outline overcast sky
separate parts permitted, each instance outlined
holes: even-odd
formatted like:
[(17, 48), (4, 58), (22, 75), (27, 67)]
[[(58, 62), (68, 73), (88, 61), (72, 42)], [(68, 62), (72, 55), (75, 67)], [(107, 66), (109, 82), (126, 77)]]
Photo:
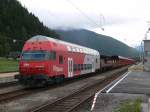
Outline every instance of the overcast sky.
[[(83, 28), (91, 30), (101, 34), (103, 34), (111, 36), (129, 45), (130, 46), (134, 46), (139, 45), (142, 39), (144, 39), (145, 32), (147, 31), (148, 27), (148, 21), (150, 21), (150, 1), (148, 0), (19, 0), (26, 8), (28, 8), (29, 12), (33, 12), (45, 25), (51, 28), (57, 29), (58, 28), (66, 28), (64, 29), (73, 28)], [(102, 31), (100, 27), (101, 26), (106, 30)]]

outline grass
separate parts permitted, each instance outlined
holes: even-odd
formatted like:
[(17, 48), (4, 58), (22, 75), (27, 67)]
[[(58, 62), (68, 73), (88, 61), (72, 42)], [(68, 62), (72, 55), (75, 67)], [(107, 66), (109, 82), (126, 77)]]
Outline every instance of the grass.
[(16, 60), (8, 59), (4, 58), (0, 58), (0, 72), (5, 72), (18, 71), (18, 61)]
[(133, 101), (130, 100), (123, 103), (117, 108), (112, 112), (141, 112), (141, 100), (142, 99), (138, 98)]

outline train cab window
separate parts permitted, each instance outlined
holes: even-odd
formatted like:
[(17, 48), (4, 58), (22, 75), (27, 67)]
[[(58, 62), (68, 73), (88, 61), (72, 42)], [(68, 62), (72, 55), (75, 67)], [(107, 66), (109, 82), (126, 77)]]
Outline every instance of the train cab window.
[(63, 64), (63, 56), (59, 56), (59, 64)]
[(51, 53), (51, 58), (52, 60), (56, 60), (56, 53), (57, 52), (53, 51)]
[(50, 53), (48, 51), (36, 50), (38, 51), (34, 50), (36, 51), (24, 51), (22, 54), (22, 55), (21, 59), (25, 61), (29, 61), (33, 60), (36, 61), (45, 60), (49, 60), (50, 58)]

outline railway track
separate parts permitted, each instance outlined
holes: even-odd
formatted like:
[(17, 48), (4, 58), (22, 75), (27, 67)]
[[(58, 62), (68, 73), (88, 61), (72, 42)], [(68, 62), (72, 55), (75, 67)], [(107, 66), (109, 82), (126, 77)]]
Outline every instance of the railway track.
[(6, 93), (0, 94), (0, 103), (6, 103), (16, 98), (18, 98), (22, 96), (27, 94), (29, 92), (25, 90), (17, 90), (15, 91), (14, 91)]
[(77, 108), (86, 101), (90, 99), (93, 99), (94, 94), (99, 90), (103, 88), (110, 83), (120, 76), (124, 71), (119, 71), (121, 72), (114, 73), (108, 78), (101, 81), (97, 81), (93, 84), (88, 85), (85, 87), (69, 95), (59, 99), (53, 102), (48, 102), (40, 106), (39, 106), (36, 108), (29, 110), (31, 112), (70, 112)]
[(11, 81), (13, 82), (0, 83), (0, 89), (7, 88), (5, 87), (10, 87), (14, 86), (19, 85), (18, 82), (19, 81)]
[(59, 86), (57, 85), (52, 87), (37, 88), (33, 89), (25, 88), (13, 91), (5, 93), (0, 94), (0, 104), (7, 103), (13, 100), (15, 100), (29, 95), (43, 91), (45, 91), (49, 89), (57, 88)]
[[(74, 82), (77, 81), (79, 81), (83, 79), (88, 78), (88, 76), (84, 77), (79, 77), (73, 80), (67, 80), (63, 83), (59, 84), (51, 85), (47, 87), (41, 88), (37, 88), (31, 89), (27, 88), (23, 87), (25, 88), (20, 88), (16, 90), (17, 89), (13, 90), (12, 90), (8, 92), (0, 93), (0, 104), (9, 102), (16, 99), (21, 98), (25, 96), (30, 95), (34, 93), (35, 93), (48, 90), (61, 87)], [(4, 84), (0, 85), (0, 89), (6, 89), (4, 90), (11, 88), (11, 87), (15, 87), (15, 86), (19, 85), (18, 82), (10, 82), (8, 83), (2, 83)]]
[[(38, 108), (33, 108), (36, 106), (31, 107), (27, 109), (28, 112), (30, 111), (34, 112), (43, 111), (53, 111), (46, 107), (47, 106), (50, 104), (53, 108), (57, 110), (53, 112), (59, 112), (59, 109), (62, 112), (64, 111), (65, 112), (73, 110), (73, 109), (78, 107), (81, 104), (86, 101), (93, 96), (96, 91), (103, 87), (103, 82), (107, 82), (109, 83), (108, 79), (106, 81), (106, 79), (100, 82), (96, 80), (94, 84), (90, 84), (83, 88), (79, 90), (79, 89), (74, 93), (70, 93), (70, 95), (62, 98), (58, 97), (56, 100), (57, 103), (53, 102), (54, 103), (49, 103), (49, 102), (41, 106), (41, 104), (39, 104)], [(41, 92), (42, 93), (47, 90), (55, 89), (57, 88), (67, 86), (65, 85), (75, 82), (83, 80), (81, 79), (91, 78), (89, 77), (80, 77), (82, 78), (77, 78), (77, 80), (75, 79), (66, 81), (63, 83), (55, 85), (51, 85), (47, 87), (38, 89), (23, 89), (6, 93), (4, 94), (0, 94), (0, 104), (4, 104), (5, 105), (11, 101), (15, 100), (16, 102), (19, 98), (23, 98), (32, 94), (39, 93)], [(118, 71), (116, 75), (116, 72), (117, 70), (113, 70), (115, 71), (111, 71), (105, 72), (100, 75), (105, 76), (108, 74), (108, 76), (111, 76), (113, 74), (113, 76), (108, 78), (110, 79), (110, 81), (119, 76), (118, 73)], [(66, 106), (63, 104), (68, 104), (68, 102), (74, 106)], [(58, 105), (56, 104), (62, 104), (63, 107), (55, 107)], [(49, 109), (47, 110), (43, 109), (45, 108)], [(92, 75), (96, 76), (97, 75), (93, 74)], [(97, 84), (97, 87), (93, 87), (96, 86)], [(89, 92), (86, 91), (90, 90), (89, 91)], [(62, 102), (65, 101), (64, 103)], [(71, 109), (69, 108), (72, 107)], [(91, 76), (91, 74), (89, 75)], [(111, 75), (110, 74), (111, 72)], [(82, 92), (84, 93), (81, 93)], [(61, 99), (58, 99), (59, 98)]]

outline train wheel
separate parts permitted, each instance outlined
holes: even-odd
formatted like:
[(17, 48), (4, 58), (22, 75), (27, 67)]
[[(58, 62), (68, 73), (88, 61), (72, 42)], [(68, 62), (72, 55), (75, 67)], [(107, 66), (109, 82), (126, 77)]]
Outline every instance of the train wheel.
[(46, 85), (50, 85), (55, 83), (55, 79), (53, 78), (49, 78), (46, 83)]
[(46, 84), (46, 80), (40, 80), (39, 83), (36, 84), (38, 88), (39, 87), (44, 87)]

